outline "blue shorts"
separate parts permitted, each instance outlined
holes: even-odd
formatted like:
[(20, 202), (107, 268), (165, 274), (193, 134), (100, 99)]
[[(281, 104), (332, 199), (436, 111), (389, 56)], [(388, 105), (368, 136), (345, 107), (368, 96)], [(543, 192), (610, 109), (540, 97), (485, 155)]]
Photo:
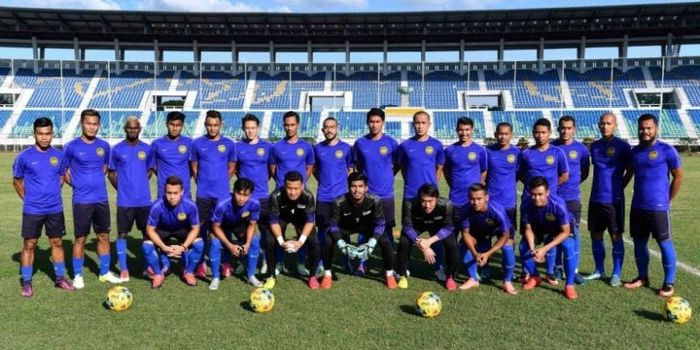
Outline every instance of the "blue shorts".
[(622, 234), (624, 231), (624, 202), (612, 203), (597, 203), (590, 203), (588, 213), (588, 226), (590, 232), (603, 232), (607, 231), (612, 234)]
[(41, 234), (42, 228), (45, 228), (47, 237), (52, 238), (59, 238), (65, 236), (65, 225), (63, 212), (47, 214), (29, 214), (23, 213), (22, 218), (21, 236), (25, 239), (33, 239), (38, 238)]
[(102, 203), (78, 204), (73, 204), (73, 213), (74, 231), (76, 237), (86, 237), (90, 232), (91, 225), (95, 233), (109, 233), (111, 224), (110, 210), (108, 202), (100, 202)]
[(663, 241), (671, 238), (670, 215), (669, 211), (656, 211), (632, 208), (630, 212), (630, 235), (634, 238), (648, 239), (650, 234), (655, 239), (658, 241)]

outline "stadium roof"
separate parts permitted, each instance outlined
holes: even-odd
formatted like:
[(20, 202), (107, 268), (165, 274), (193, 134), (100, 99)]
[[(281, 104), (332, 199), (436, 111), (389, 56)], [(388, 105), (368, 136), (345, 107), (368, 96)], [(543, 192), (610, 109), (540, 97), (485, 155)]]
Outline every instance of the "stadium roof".
[(375, 13), (193, 13), (44, 9), (0, 7), (0, 41), (5, 42), (31, 40), (32, 36), (41, 41), (73, 41), (76, 37), (79, 41), (108, 44), (116, 39), (126, 43), (152, 43), (157, 39), (160, 45), (197, 41), (199, 45), (230, 44), (233, 39), (238, 44), (267, 44), (271, 41), (277, 44), (305, 46), (310, 42), (316, 45), (345, 45), (346, 41), (354, 45), (379, 45), (386, 41), (391, 44), (419, 44), (424, 40), (431, 45), (454, 45), (462, 40), (474, 45), (505, 41), (536, 41), (542, 38), (548, 41), (579, 41), (584, 35), (588, 42), (610, 39), (618, 40), (626, 34), (630, 40), (640, 39), (663, 38), (672, 33), (675, 42), (700, 42), (700, 2), (688, 3), (667, 3), (640, 5), (513, 10), (419, 12)]

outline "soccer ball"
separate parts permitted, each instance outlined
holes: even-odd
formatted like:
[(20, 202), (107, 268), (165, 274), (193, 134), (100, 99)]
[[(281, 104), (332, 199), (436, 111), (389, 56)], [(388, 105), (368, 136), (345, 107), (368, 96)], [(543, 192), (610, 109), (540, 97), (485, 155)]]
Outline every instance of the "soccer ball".
[(122, 311), (128, 309), (131, 305), (133, 301), (133, 296), (129, 289), (123, 286), (115, 286), (108, 291), (107, 298), (105, 305), (111, 310), (118, 311)]
[(269, 289), (263, 288), (257, 288), (251, 293), (250, 298), (250, 305), (253, 310), (258, 313), (266, 313), (272, 310), (274, 303), (275, 299), (273, 293)]
[(441, 302), (440, 297), (436, 294), (432, 292), (422, 292), (419, 296), (416, 302), (416, 312), (421, 316), (427, 318), (432, 318), (436, 317), (440, 314), (441, 310)]
[(682, 324), (687, 322), (691, 319), (692, 313), (692, 309), (690, 303), (684, 299), (678, 296), (674, 296), (666, 300), (662, 305), (662, 315), (664, 319), (672, 322), (678, 324)]

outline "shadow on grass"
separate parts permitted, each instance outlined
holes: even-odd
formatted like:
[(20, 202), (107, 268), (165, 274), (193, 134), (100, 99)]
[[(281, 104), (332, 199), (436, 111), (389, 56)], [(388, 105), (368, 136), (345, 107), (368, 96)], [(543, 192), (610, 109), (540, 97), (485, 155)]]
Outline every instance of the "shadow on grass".
[(247, 311), (255, 313), (253, 312), (255, 312), (251, 306), (249, 301), (245, 300), (247, 301), (244, 301), (239, 304), (241, 307), (242, 308)]
[(634, 313), (639, 317), (654, 321), (663, 321), (662, 315), (660, 313), (647, 310), (643, 310), (639, 309), (638, 310), (634, 310)]
[(416, 308), (415, 305), (411, 305), (405, 304), (404, 305), (400, 305), (400, 310), (406, 313), (419, 318), (423, 318), (416, 312)]

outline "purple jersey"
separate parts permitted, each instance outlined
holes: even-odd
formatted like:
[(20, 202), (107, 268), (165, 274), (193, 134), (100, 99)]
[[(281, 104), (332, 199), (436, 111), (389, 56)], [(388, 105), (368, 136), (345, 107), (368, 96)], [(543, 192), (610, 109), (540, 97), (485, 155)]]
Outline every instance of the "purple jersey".
[(172, 207), (162, 198), (155, 201), (151, 208), (147, 224), (158, 229), (171, 232), (186, 230), (190, 230), (192, 226), (199, 225), (199, 218), (196, 204), (189, 199), (183, 197), (181, 201), (176, 206)]
[(212, 223), (219, 224), (226, 227), (236, 227), (242, 224), (247, 224), (250, 222), (257, 222), (259, 219), (261, 209), (260, 204), (257, 200), (251, 198), (242, 206), (237, 206), (235, 203), (235, 199), (229, 194), (226, 198), (220, 199), (212, 213), (211, 220)]
[(469, 229), (470, 235), (477, 239), (477, 241), (487, 240), (504, 235), (510, 235), (510, 222), (504, 208), (499, 204), (490, 200), (487, 204), (486, 210), (482, 213), (475, 211), (469, 204), (463, 211), (461, 217), (460, 229)]
[(236, 148), (233, 141), (227, 138), (222, 136), (217, 140), (210, 139), (205, 135), (194, 140), (191, 147), (190, 160), (197, 163), (197, 198), (209, 199), (226, 197), (230, 191), (228, 172), (228, 167), (229, 163), (236, 162)]
[(580, 201), (581, 194), (580, 185), (583, 172), (588, 172), (590, 165), (590, 155), (587, 147), (583, 144), (575, 140), (569, 145), (564, 144), (561, 140), (557, 139), (552, 144), (562, 149), (566, 157), (569, 170), (569, 177), (567, 181), (559, 185), (557, 193), (560, 197), (566, 201)]
[(282, 188), (284, 185), (284, 178), (286, 173), (293, 170), (299, 172), (302, 176), (304, 184), (308, 180), (306, 170), (307, 166), (314, 165), (314, 156), (312, 146), (306, 141), (299, 139), (294, 143), (289, 143), (287, 139), (279, 141), (272, 146), (269, 159), (269, 164), (276, 166), (275, 178), (276, 188)]
[(125, 139), (113, 147), (109, 160), (108, 170), (116, 172), (117, 178), (117, 196), (116, 203), (118, 207), (142, 207), (151, 205), (151, 198), (148, 171), (153, 168), (154, 164), (153, 155), (150, 146), (144, 142), (140, 141), (134, 145), (129, 144)]
[(68, 168), (70, 173), (71, 183), (73, 190), (73, 203), (78, 204), (87, 204), (105, 202), (108, 200), (105, 177), (105, 167), (109, 164), (110, 148), (108, 143), (102, 139), (96, 138), (93, 142), (89, 143), (85, 142), (82, 138), (76, 138), (67, 144), (64, 148)]
[(52, 214), (62, 212), (63, 210), (61, 191), (62, 178), (65, 173), (66, 165), (66, 161), (63, 153), (55, 148), (50, 147), (45, 151), (40, 151), (34, 145), (20, 152), (13, 164), (13, 177), (16, 179), (22, 179), (25, 191), (25, 196), (23, 202), (23, 213), (28, 214)]
[(420, 187), (427, 183), (437, 185), (436, 170), (437, 166), (445, 164), (445, 157), (443, 145), (440, 141), (430, 136), (426, 141), (417, 141), (414, 137), (403, 142), (399, 147), (399, 153), (398, 157), (404, 179), (404, 200), (409, 200), (415, 198)]
[(379, 140), (373, 140), (367, 135), (356, 140), (352, 149), (352, 161), (357, 170), (364, 173), (368, 179), (369, 192), (376, 195), (381, 198), (393, 198), (394, 194), (394, 174), (393, 170), (394, 164), (398, 162), (398, 150), (399, 146), (396, 140), (387, 135), (383, 135)]
[(557, 235), (562, 231), (561, 227), (565, 225), (570, 224), (571, 218), (565, 203), (560, 199), (551, 195), (544, 207), (538, 207), (533, 204), (531, 200), (525, 201), (522, 206), (521, 219), (522, 223), (530, 225), (536, 237), (544, 237), (550, 235)]
[(558, 193), (558, 177), (563, 174), (569, 172), (568, 164), (564, 152), (558, 147), (549, 144), (547, 149), (543, 151), (538, 149), (537, 146), (533, 146), (523, 151), (520, 158), (518, 169), (521, 175), (524, 185), (523, 197), (529, 192), (528, 183), (532, 178), (539, 176), (546, 178), (551, 192), (555, 194)]
[(448, 146), (445, 150), (445, 161), (444, 170), (445, 176), (450, 188), (449, 198), (455, 206), (460, 207), (464, 206), (468, 200), (468, 190), (469, 186), (475, 183), (481, 183), (481, 174), (487, 171), (487, 155), (485, 149), (474, 142), (465, 147), (457, 143)]
[(614, 137), (610, 140), (601, 139), (594, 142), (591, 146), (591, 155), (593, 166), (593, 175), (590, 202), (595, 203), (619, 203), (624, 201), (623, 175), (626, 168), (629, 164), (631, 151), (631, 147), (627, 142), (616, 137)]
[(250, 180), (254, 183), (254, 189), (252, 195), (253, 198), (259, 200), (265, 200), (269, 197), (268, 184), (269, 177), (268, 174), (268, 159), (272, 145), (266, 141), (259, 139), (257, 143), (251, 144), (247, 141), (242, 141), (236, 144), (237, 160), (237, 178), (246, 178)]
[(348, 170), (351, 166), (351, 149), (350, 145), (344, 142), (340, 141), (334, 146), (330, 146), (325, 141), (315, 145), (314, 149), (315, 163), (318, 181), (317, 202), (331, 202), (340, 196), (348, 192), (347, 180)]
[(491, 201), (495, 201), (508, 209), (516, 207), (517, 199), (517, 177), (519, 160), (521, 153), (519, 149), (511, 145), (506, 149), (501, 149), (499, 145), (492, 145), (486, 148), (488, 156), (488, 172), (486, 181), (488, 193)]
[(669, 210), (670, 198), (670, 190), (669, 173), (670, 171), (681, 167), (681, 161), (678, 154), (674, 148), (668, 144), (657, 140), (654, 144), (647, 146), (638, 145), (631, 149), (631, 160), (634, 171), (634, 189), (632, 203), (632, 208), (657, 211), (665, 211)]
[(175, 140), (171, 140), (167, 135), (155, 140), (154, 140), (151, 146), (153, 151), (158, 181), (158, 198), (162, 197), (164, 193), (165, 182), (168, 176), (177, 176), (183, 181), (184, 187), (184, 196), (190, 199), (190, 177), (191, 177), (189, 164), (190, 152), (192, 141), (189, 137), (181, 136)]

